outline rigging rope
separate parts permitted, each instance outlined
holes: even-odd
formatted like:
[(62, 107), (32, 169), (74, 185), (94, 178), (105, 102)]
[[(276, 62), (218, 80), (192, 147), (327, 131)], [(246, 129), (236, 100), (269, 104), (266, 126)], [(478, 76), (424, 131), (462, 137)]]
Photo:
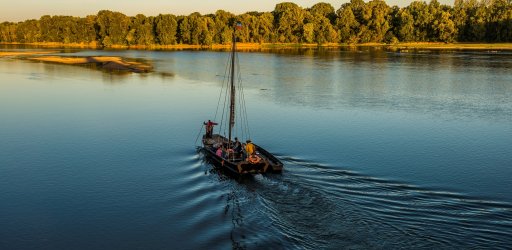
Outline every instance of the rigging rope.
[[(244, 89), (242, 83), (242, 79), (240, 70), (239, 69), (238, 75), (239, 81), (238, 79), (239, 85), (239, 93), (240, 97), (239, 100), (241, 108), (240, 109), (243, 115), (242, 120), (241, 119), (242, 125), (241, 123), (242, 129), (245, 125), (245, 131), (244, 131), (249, 139), (251, 138), (248, 120), (246, 105), (245, 98)], [(237, 55), (237, 64), (238, 68), (240, 68), (238, 56), (238, 53)]]
[[(214, 122), (217, 118), (221, 106), (222, 104), (222, 110), (219, 125), (219, 133), (224, 135), (226, 138), (227, 131), (231, 125), (229, 120), (230, 112), (229, 102), (230, 90), (230, 81), (233, 77), (235, 82), (235, 87), (237, 90), (235, 96), (236, 100), (235, 125), (232, 130), (232, 134), (235, 137), (250, 139), (250, 133), (245, 99), (238, 53), (235, 53), (234, 59), (229, 52), (229, 59), (226, 64), (225, 71), (215, 113)], [(231, 73), (230, 66), (233, 60), (236, 65), (236, 71)], [(223, 100), (221, 104), (222, 98)]]
[(200, 127), (198, 134), (195, 141), (194, 146), (197, 146), (197, 142), (201, 133), (202, 130), (204, 126), (204, 125), (203, 123)]
[[(227, 91), (227, 84), (225, 84), (229, 81), (228, 73), (229, 67), (229, 60), (227, 64), (226, 62), (226, 65), (220, 92), (216, 110), (215, 116), (214, 120), (216, 120), (220, 105), (221, 100), (224, 95), (224, 102), (223, 107), (225, 106), (227, 96), (222, 94), (224, 93), (222, 92)], [(220, 118), (219, 125), (219, 133), (221, 133), (223, 126), (224, 116), (225, 108), (223, 108), (222, 111), (221, 120)], [(224, 86), (226, 85), (226, 89), (224, 89)], [(224, 129), (224, 133), (225, 135), (225, 131)]]

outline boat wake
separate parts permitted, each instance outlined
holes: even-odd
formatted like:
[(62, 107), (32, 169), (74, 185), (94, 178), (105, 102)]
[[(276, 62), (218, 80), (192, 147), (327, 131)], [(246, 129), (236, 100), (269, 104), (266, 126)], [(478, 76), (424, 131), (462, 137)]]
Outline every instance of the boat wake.
[(283, 175), (260, 175), (234, 182), (227, 199), (226, 214), (231, 213), (234, 222), (231, 238), (235, 240), (234, 248), (280, 247), (285, 248), (380, 248), (442, 248), (505, 248), (512, 244), (512, 205), (506, 203), (487, 201), (441, 190), (430, 190), (407, 184), (375, 178), (335, 167), (320, 164), (297, 158), (280, 156), (287, 170)]

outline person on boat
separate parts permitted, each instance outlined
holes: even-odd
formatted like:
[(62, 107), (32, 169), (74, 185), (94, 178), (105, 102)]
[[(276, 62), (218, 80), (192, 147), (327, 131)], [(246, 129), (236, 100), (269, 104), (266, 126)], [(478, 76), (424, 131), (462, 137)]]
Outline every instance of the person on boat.
[(242, 150), (242, 146), (240, 141), (239, 141), (237, 137), (235, 137), (235, 140), (233, 145), (233, 149), (235, 153), (241, 153)]
[(246, 159), (247, 157), (247, 153), (245, 149), (246, 147), (246, 143), (242, 143), (241, 146), (241, 153), (240, 151), (242, 159)]
[(245, 149), (247, 153), (248, 156), (255, 154), (255, 146), (252, 142), (251, 140), (247, 140), (246, 143), (247, 143), (245, 147)]
[(205, 122), (202, 124), (206, 125), (206, 138), (212, 138), (213, 129), (214, 125), (218, 125), (218, 123), (213, 122), (210, 120), (207, 121), (209, 122)]
[(224, 158), (224, 150), (222, 146), (221, 146), (217, 148), (216, 155), (220, 157)]

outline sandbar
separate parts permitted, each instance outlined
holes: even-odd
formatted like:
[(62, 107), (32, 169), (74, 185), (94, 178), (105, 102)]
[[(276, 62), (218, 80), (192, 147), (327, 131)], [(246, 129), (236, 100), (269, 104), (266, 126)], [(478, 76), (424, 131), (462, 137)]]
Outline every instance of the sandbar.
[(76, 65), (85, 64), (89, 64), (93, 63), (104, 69), (118, 71), (129, 71), (137, 73), (149, 72), (153, 69), (151, 65), (139, 62), (126, 60), (120, 57), (108, 56), (98, 56), (76, 57), (52, 56), (40, 56), (36, 57), (27, 58), (30, 60), (56, 63)]

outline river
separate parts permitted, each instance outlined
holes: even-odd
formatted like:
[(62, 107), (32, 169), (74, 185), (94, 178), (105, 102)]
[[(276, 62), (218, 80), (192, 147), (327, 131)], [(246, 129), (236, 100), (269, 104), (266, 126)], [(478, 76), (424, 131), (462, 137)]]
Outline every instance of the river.
[(213, 117), (229, 53), (221, 51), (63, 50), (71, 56), (118, 56), (151, 62), (156, 72), (117, 74), (85, 67), (44, 63), (5, 57), (0, 59), (0, 249), (390, 249), (427, 249), (510, 248), (512, 242), (512, 52), (494, 51), (410, 51), (404, 53), (364, 47), (355, 49), (290, 49), (239, 53), (248, 117), (253, 141), (275, 154), (286, 165), (283, 174), (258, 175), (248, 179), (235, 179), (225, 176), (204, 160), (204, 156), (196, 150), (202, 122)]

